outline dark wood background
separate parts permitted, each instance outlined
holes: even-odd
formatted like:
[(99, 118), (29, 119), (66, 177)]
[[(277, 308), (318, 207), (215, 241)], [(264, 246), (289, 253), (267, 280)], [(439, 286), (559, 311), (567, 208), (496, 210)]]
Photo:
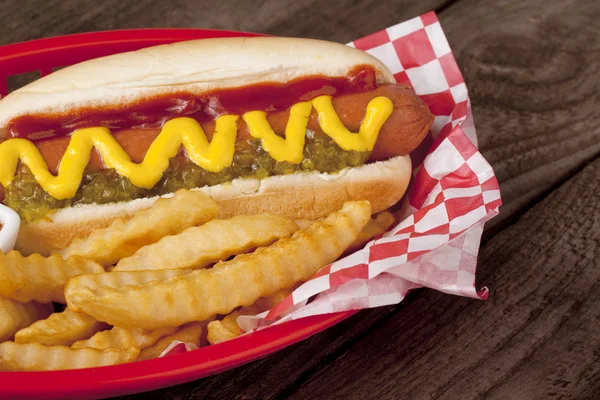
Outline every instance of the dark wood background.
[(600, 2), (596, 0), (445, 0), (228, 1), (151, 1), (1, 0), (0, 4), (1, 44), (76, 32), (125, 28), (158, 27), (196, 27), (246, 30), (281, 35), (322, 38), (344, 43), (431, 10), (436, 10), (469, 87), (482, 152), (495, 168), (505, 202), (500, 216), (488, 223), (479, 260), (478, 283), (491, 287), (490, 299), (484, 302), (423, 290), (414, 293), (400, 305), (364, 311), (318, 335), (261, 360), (215, 376), (187, 384), (128, 398), (221, 399), (323, 398), (432, 399), (535, 399), (600, 398), (600, 383), (600, 143)]

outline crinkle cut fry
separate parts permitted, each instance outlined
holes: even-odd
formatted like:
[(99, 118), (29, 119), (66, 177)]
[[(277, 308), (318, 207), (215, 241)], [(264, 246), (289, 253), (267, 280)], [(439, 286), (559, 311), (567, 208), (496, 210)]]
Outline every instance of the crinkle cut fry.
[(201, 343), (203, 331), (203, 323), (191, 323), (182, 327), (175, 332), (162, 338), (154, 344), (142, 350), (138, 356), (137, 361), (147, 360), (159, 357), (171, 344), (174, 341), (178, 341), (190, 344), (194, 344), (197, 348), (201, 347), (202, 343)]
[(71, 257), (65, 260), (57, 255), (46, 257), (35, 254), (25, 258), (17, 250), (4, 254), (0, 252), (0, 295), (24, 303), (35, 301), (43, 303), (52, 302), (65, 303), (64, 287), (69, 278), (82, 274), (104, 272), (104, 268), (96, 262), (80, 257)]
[(210, 322), (207, 327), (208, 333), (207, 338), (210, 344), (215, 344), (230, 340), (240, 336), (243, 333), (237, 323), (237, 318), (242, 315), (239, 311), (233, 311), (233, 312), (224, 317), (223, 320)]
[(292, 292), (294, 288), (282, 289), (272, 296), (259, 298), (255, 303), (250, 306), (241, 308), (225, 316), (222, 320), (210, 322), (207, 327), (207, 338), (210, 343), (214, 344), (229, 340), (237, 337), (244, 333), (237, 323), (237, 317), (244, 315), (254, 315), (259, 314), (272, 308), (282, 301)]
[(349, 254), (362, 248), (371, 240), (375, 237), (384, 233), (395, 223), (395, 218), (393, 214), (387, 211), (384, 211), (379, 213), (371, 219), (359, 234), (354, 243), (346, 250), (345, 254)]
[(218, 211), (216, 202), (206, 194), (198, 191), (180, 190), (171, 198), (162, 198), (157, 200), (151, 208), (139, 212), (127, 221), (119, 220), (114, 221), (109, 227), (92, 232), (90, 236), (74, 240), (69, 246), (60, 252), (62, 257), (66, 258), (72, 255), (79, 255), (96, 261), (106, 266), (114, 264), (121, 259), (132, 255), (141, 248), (159, 241), (163, 237), (179, 233), (190, 227), (204, 223), (214, 218)]
[(370, 218), (371, 208), (368, 201), (346, 202), (341, 210), (328, 216), (324, 221), (315, 223), (305, 230), (298, 231), (291, 237), (282, 239), (272, 245), (254, 253), (242, 255), (207, 270), (196, 270), (186, 275), (142, 286), (126, 286), (118, 289), (104, 288), (93, 290), (83, 286), (75, 287), (67, 293), (67, 303), (75, 310), (86, 312), (97, 319), (117, 326), (155, 329), (167, 326), (178, 326), (188, 322), (205, 320), (216, 314), (227, 314), (237, 307), (250, 305), (260, 297), (273, 295), (279, 290), (291, 287), (297, 282), (308, 280), (321, 268), (337, 259), (354, 240)]
[(0, 342), (8, 340), (19, 330), (28, 326), (37, 321), (48, 317), (53, 312), (54, 308), (51, 303), (23, 303), (8, 299), (0, 296)]
[(13, 342), (5, 342), (0, 344), (0, 371), (44, 371), (57, 370), (78, 369), (120, 364), (134, 361), (139, 353), (139, 349), (133, 348), (126, 350), (113, 349), (101, 350), (88, 348), (82, 349), (75, 349), (65, 346), (45, 346), (38, 343), (17, 344)]
[(71, 346), (74, 348), (83, 348), (88, 347), (102, 350), (111, 348), (122, 349), (126, 349), (131, 347), (135, 347), (141, 349), (151, 346), (163, 337), (177, 331), (176, 327), (170, 327), (149, 331), (138, 329), (127, 329), (119, 327), (114, 327), (111, 329), (97, 333), (88, 340), (81, 340), (76, 342)]
[(48, 346), (56, 346), (61, 345), (68, 346), (72, 345), (75, 341), (89, 338), (96, 333), (109, 327), (107, 324), (97, 321), (92, 317), (83, 313), (74, 312), (67, 308), (62, 312), (52, 314), (46, 319), (40, 320), (25, 328), (18, 331), (15, 335), (15, 342), (20, 344), (36, 342)]
[(159, 270), (137, 271), (120, 271), (108, 272), (97, 274), (85, 274), (77, 276), (69, 280), (66, 285), (64, 291), (67, 298), (70, 292), (80, 287), (86, 287), (92, 290), (96, 290), (100, 288), (113, 288), (117, 289), (129, 285), (137, 286), (156, 281), (163, 281), (176, 276), (185, 275), (193, 271), (190, 269), (176, 269), (172, 270)]
[(166, 269), (183, 268), (202, 268), (213, 263), (248, 251), (257, 247), (269, 245), (279, 239), (293, 234), (298, 228), (295, 222), (286, 218), (275, 215), (262, 215), (246, 216), (242, 215), (223, 220), (212, 220), (199, 227), (192, 227), (177, 235), (164, 237), (158, 242), (140, 249), (133, 255), (120, 261), (113, 271)]

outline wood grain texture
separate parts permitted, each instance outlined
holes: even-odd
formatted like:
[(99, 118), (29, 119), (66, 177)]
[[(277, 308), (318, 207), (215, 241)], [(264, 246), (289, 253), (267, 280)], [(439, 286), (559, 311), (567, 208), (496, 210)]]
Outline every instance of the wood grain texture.
[(439, 17), (466, 80), (473, 106), (479, 141), (483, 153), (493, 166), (500, 182), (504, 205), (501, 215), (489, 223), (487, 228), (496, 231), (512, 222), (525, 210), (600, 154), (600, 129), (597, 112), (600, 102), (600, 83), (597, 78), (600, 71), (600, 2), (593, 0), (574, 0), (530, 1), (501, 0), (476, 2), (460, 1), (447, 8)]
[(597, 193), (600, 187), (600, 81), (600, 3), (596, 0), (469, 0), (447, 1), (342, 0), (333, 2), (312, 0), (247, 2), (239, 1), (202, 2), (177, 0), (169, 2), (107, 0), (103, 1), (51, 0), (31, 2), (0, 0), (0, 16), (4, 29), (0, 44), (62, 34), (107, 29), (174, 26), (248, 30), (279, 35), (312, 37), (347, 42), (432, 9), (440, 9), (439, 17), (469, 87), (481, 149), (496, 170), (505, 202), (500, 216), (489, 223), (479, 261), (478, 281), (492, 288), (489, 301), (481, 302), (424, 290), (413, 293), (401, 305), (367, 310), (322, 333), (261, 360), (212, 377), (171, 388), (124, 398), (221, 399), (331, 398), (502, 399), (591, 398), (600, 391), (600, 202)]
[(114, 29), (165, 27), (228, 29), (266, 33), (273, 35), (311, 37), (343, 42), (347, 42), (385, 28), (401, 21), (441, 7), (453, 1), (449, 0), (421, 0), (417, 2), (406, 0), (342, 0), (330, 1), (308, 0), (276, 0), (246, 1), (242, 0), (204, 1), (173, 0), (165, 1), (141, 0), (134, 1), (112, 0), (54, 0), (34, 1), (0, 0), (0, 14), (4, 32), (0, 37), (0, 45), (45, 37), (84, 32)]

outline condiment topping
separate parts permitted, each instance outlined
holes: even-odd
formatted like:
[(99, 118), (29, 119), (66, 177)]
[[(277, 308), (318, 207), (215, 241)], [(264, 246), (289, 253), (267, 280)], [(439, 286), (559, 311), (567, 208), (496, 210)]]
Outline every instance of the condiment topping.
[[(182, 146), (192, 162), (206, 171), (217, 173), (232, 165), (235, 149), (238, 115), (221, 115), (216, 120), (215, 132), (209, 144), (203, 129), (195, 119), (184, 117), (175, 118), (165, 123), (160, 133), (148, 150), (142, 162), (138, 164), (132, 162), (129, 156), (112, 136), (109, 129), (104, 127), (93, 127), (76, 130), (62, 159), (56, 176), (52, 175), (35, 144), (27, 139), (10, 139), (0, 144), (0, 183), (6, 188), (14, 179), (19, 161), (29, 168), (35, 179), (48, 194), (59, 200), (72, 198), (77, 194), (93, 147), (99, 152), (107, 168), (112, 169), (138, 187), (148, 189), (158, 183), (169, 166), (169, 160), (177, 155)], [(344, 151), (372, 152), (380, 129), (393, 111), (393, 103), (389, 98), (381, 96), (374, 98), (368, 103), (366, 113), (358, 133), (352, 133), (343, 125), (333, 107), (330, 96), (321, 95), (308, 102), (301, 102), (292, 107), (284, 138), (275, 134), (269, 125), (264, 111), (248, 111), (241, 116), (248, 125), (251, 136), (261, 139), (261, 145), (277, 162), (302, 163), (308, 118), (313, 106), (319, 115), (319, 126)]]
[(268, 82), (233, 88), (217, 89), (198, 95), (192, 95), (188, 93), (175, 93), (148, 98), (143, 101), (107, 108), (90, 107), (71, 110), (67, 114), (37, 115), (26, 115), (16, 118), (9, 123), (8, 136), (14, 138), (22, 138), (36, 141), (44, 138), (65, 136), (78, 129), (93, 127), (105, 127), (113, 130), (147, 128), (154, 129), (162, 127), (165, 122), (174, 118), (186, 116), (201, 122), (211, 121), (224, 114), (241, 115), (249, 111), (260, 110), (269, 112), (284, 111), (299, 102), (307, 101), (322, 95), (341, 96), (347, 94), (368, 91), (377, 88), (376, 72), (368, 65), (358, 65), (344, 76), (330, 77), (319, 75), (302, 77), (283, 83)]
[(260, 139), (250, 138), (237, 141), (232, 166), (216, 173), (207, 171), (197, 166), (184, 156), (171, 159), (169, 167), (159, 182), (149, 190), (134, 186), (129, 179), (120, 175), (113, 169), (98, 170), (88, 166), (76, 196), (70, 199), (58, 200), (46, 193), (35, 179), (27, 167), (21, 167), (18, 173), (6, 190), (4, 204), (16, 211), (24, 221), (32, 221), (47, 216), (56, 210), (82, 204), (106, 204), (162, 195), (175, 192), (180, 189), (189, 189), (226, 183), (238, 178), (252, 177), (262, 179), (271, 176), (303, 172), (318, 171), (324, 173), (335, 173), (347, 167), (354, 167), (362, 165), (369, 159), (371, 153), (342, 150), (329, 136), (307, 130), (303, 158), (300, 164), (276, 161), (261, 146)]

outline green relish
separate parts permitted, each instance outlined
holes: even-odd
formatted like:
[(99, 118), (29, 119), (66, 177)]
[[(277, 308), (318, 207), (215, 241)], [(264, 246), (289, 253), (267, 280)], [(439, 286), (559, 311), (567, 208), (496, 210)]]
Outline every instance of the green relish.
[(77, 194), (72, 199), (57, 200), (44, 191), (25, 166), (6, 189), (4, 204), (16, 211), (25, 221), (32, 221), (47, 216), (56, 210), (79, 204), (103, 204), (127, 201), (171, 193), (183, 188), (194, 188), (221, 184), (242, 177), (254, 177), (260, 179), (270, 176), (291, 174), (297, 172), (319, 171), (325, 173), (335, 173), (345, 168), (363, 165), (370, 156), (370, 152), (345, 151), (338, 146), (333, 139), (325, 135), (316, 135), (308, 130), (304, 150), (304, 160), (299, 164), (275, 161), (261, 146), (259, 140), (253, 138), (246, 141), (237, 141), (233, 164), (219, 173), (209, 172), (195, 165), (185, 157), (178, 157), (171, 160), (169, 168), (158, 183), (152, 189), (145, 189), (134, 186), (127, 178), (120, 175), (113, 169), (99, 170), (86, 170)]

